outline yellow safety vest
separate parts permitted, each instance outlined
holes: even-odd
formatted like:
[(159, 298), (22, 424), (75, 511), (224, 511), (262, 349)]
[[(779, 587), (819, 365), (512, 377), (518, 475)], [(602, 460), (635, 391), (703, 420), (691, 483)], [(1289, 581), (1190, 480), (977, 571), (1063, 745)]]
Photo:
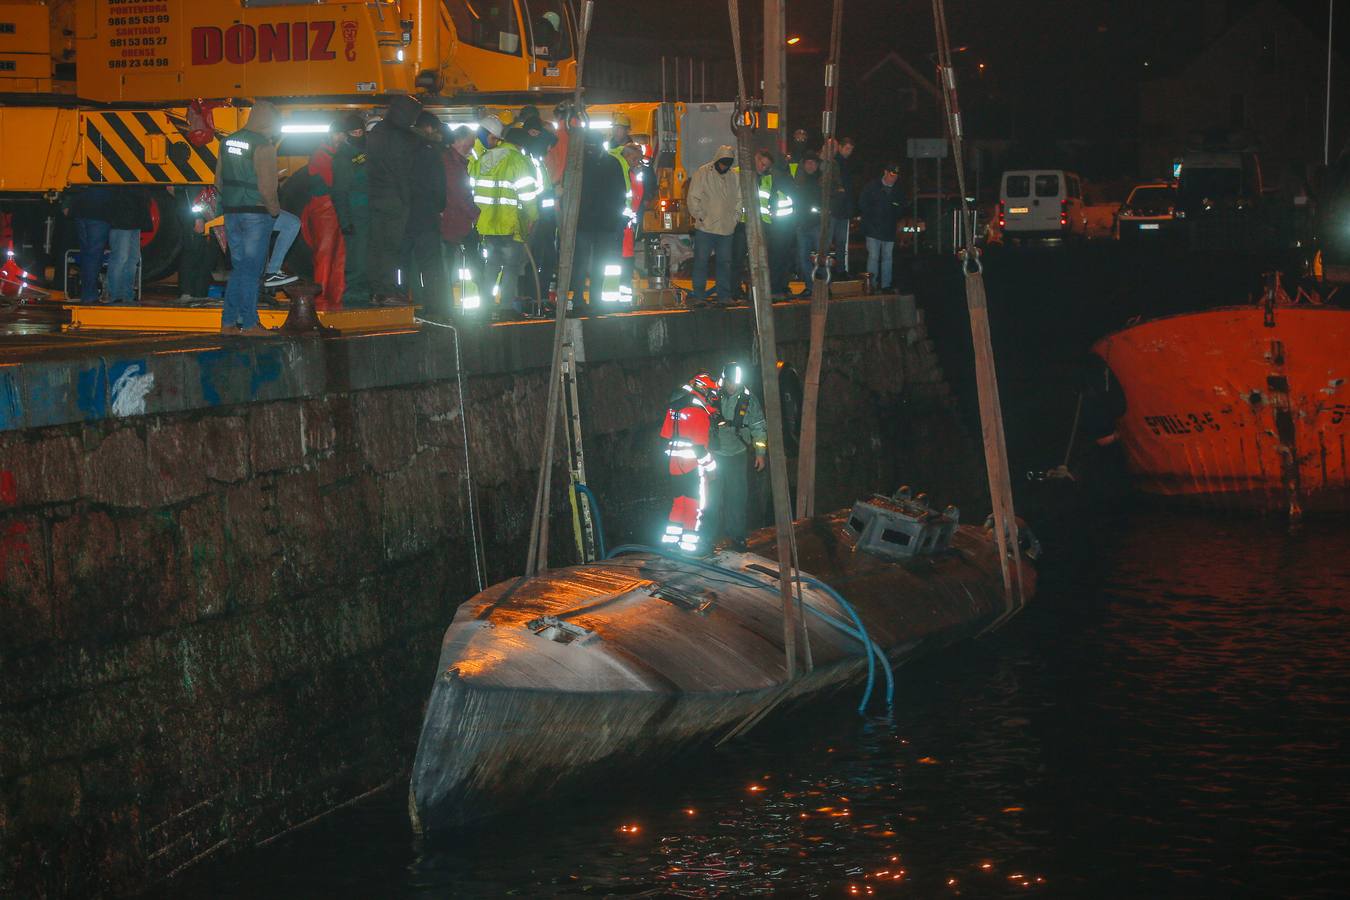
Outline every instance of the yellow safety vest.
[(472, 179), (474, 202), (481, 208), (476, 230), (483, 236), (510, 236), (521, 242), (538, 215), (538, 200), (541, 190), (534, 163), (512, 144), (502, 143), (480, 155), (473, 167)]
[(774, 186), (774, 176), (770, 173), (761, 176), (758, 192), (760, 218), (766, 223), (791, 216), (794, 212), (792, 197)]

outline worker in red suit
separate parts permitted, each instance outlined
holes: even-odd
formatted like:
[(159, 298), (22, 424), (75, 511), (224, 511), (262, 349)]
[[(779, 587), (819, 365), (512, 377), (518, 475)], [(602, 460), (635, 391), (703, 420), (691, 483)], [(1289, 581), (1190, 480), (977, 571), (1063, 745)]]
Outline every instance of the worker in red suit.
[(674, 494), (666, 528), (661, 540), (663, 545), (691, 555), (702, 555), (714, 528), (705, 521), (705, 513), (711, 505), (711, 483), (715, 477), (716, 463), (709, 445), (720, 417), (717, 382), (707, 372), (700, 372), (679, 390), (669, 404), (661, 435), (667, 441), (666, 452)]
[(364, 128), (361, 119), (353, 113), (342, 114), (330, 128), (329, 136), (312, 155), (307, 167), (310, 195), (301, 215), (302, 236), (313, 253), (314, 281), (323, 287), (315, 302), (316, 310), (336, 310), (342, 308), (342, 297), (345, 290), (346, 251), (339, 219), (331, 195), (333, 183), (333, 163), (335, 155), (347, 139), (348, 132), (354, 132)]

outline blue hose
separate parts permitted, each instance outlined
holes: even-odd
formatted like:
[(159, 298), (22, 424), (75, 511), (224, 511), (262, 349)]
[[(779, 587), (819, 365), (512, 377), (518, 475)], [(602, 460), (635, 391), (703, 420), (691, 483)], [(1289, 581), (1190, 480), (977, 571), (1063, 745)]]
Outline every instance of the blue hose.
[[(805, 608), (835, 628), (859, 641), (863, 646), (868, 665), (867, 684), (858, 710), (861, 715), (870, 701), (875, 679), (875, 660), (881, 660), (887, 681), (887, 707), (893, 703), (894, 685), (893, 673), (888, 659), (867, 633), (864, 625), (854, 609), (835, 589), (813, 577), (799, 575), (796, 580), (802, 584), (818, 588), (833, 598), (850, 615), (857, 629), (809, 606)], [(750, 587), (776, 593), (776, 588), (742, 572), (688, 557), (683, 554), (643, 545), (625, 544), (614, 548), (605, 558), (610, 559), (626, 553), (648, 553), (680, 563), (731, 578)]]
[(591, 489), (583, 483), (575, 482), (573, 486), (575, 490), (586, 498), (591, 512), (596, 534), (598, 558), (603, 560), (609, 558), (607, 553), (602, 518), (598, 501)]
[[(850, 615), (859, 630), (853, 636), (862, 641), (869, 650), (869, 672), (871, 667), (873, 655), (881, 662), (887, 683), (886, 699), (888, 709), (893, 705), (894, 687), (893, 671), (889, 661), (876, 643), (870, 639), (862, 622), (855, 610), (834, 588), (812, 576), (798, 576), (797, 581), (824, 591)], [(845, 627), (834, 619), (815, 609), (807, 607), (811, 612), (849, 633)], [(865, 708), (868, 697), (865, 696), (860, 711)], [(869, 694), (871, 685), (869, 680)]]

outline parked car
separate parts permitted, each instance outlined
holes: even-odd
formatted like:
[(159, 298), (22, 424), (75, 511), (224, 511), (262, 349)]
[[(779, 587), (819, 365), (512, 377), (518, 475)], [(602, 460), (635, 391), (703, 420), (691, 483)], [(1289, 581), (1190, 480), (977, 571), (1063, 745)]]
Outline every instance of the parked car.
[(1117, 240), (1128, 241), (1141, 239), (1160, 238), (1174, 231), (1178, 221), (1176, 216), (1178, 197), (1177, 187), (1169, 182), (1151, 182), (1135, 186), (1116, 217), (1115, 236)]
[(1086, 238), (1087, 226), (1081, 179), (1077, 174), (1061, 170), (1018, 170), (1005, 172), (1002, 177), (1000, 194), (999, 225), (1007, 240)]

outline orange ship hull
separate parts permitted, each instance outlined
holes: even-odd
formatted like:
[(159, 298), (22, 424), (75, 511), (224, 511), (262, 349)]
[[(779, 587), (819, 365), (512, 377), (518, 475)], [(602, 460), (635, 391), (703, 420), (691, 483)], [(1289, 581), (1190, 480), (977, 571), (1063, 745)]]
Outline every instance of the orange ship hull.
[(1347, 463), (1347, 435), (1350, 431), (1350, 310), (1313, 306), (1246, 306), (1180, 315), (1141, 323), (1101, 339), (1092, 350), (1106, 362), (1123, 390), (1126, 407), (1116, 426), (1128, 465), (1140, 489), (1154, 495), (1196, 498), (1214, 505), (1269, 511), (1341, 511), (1350, 508), (1350, 470)]

